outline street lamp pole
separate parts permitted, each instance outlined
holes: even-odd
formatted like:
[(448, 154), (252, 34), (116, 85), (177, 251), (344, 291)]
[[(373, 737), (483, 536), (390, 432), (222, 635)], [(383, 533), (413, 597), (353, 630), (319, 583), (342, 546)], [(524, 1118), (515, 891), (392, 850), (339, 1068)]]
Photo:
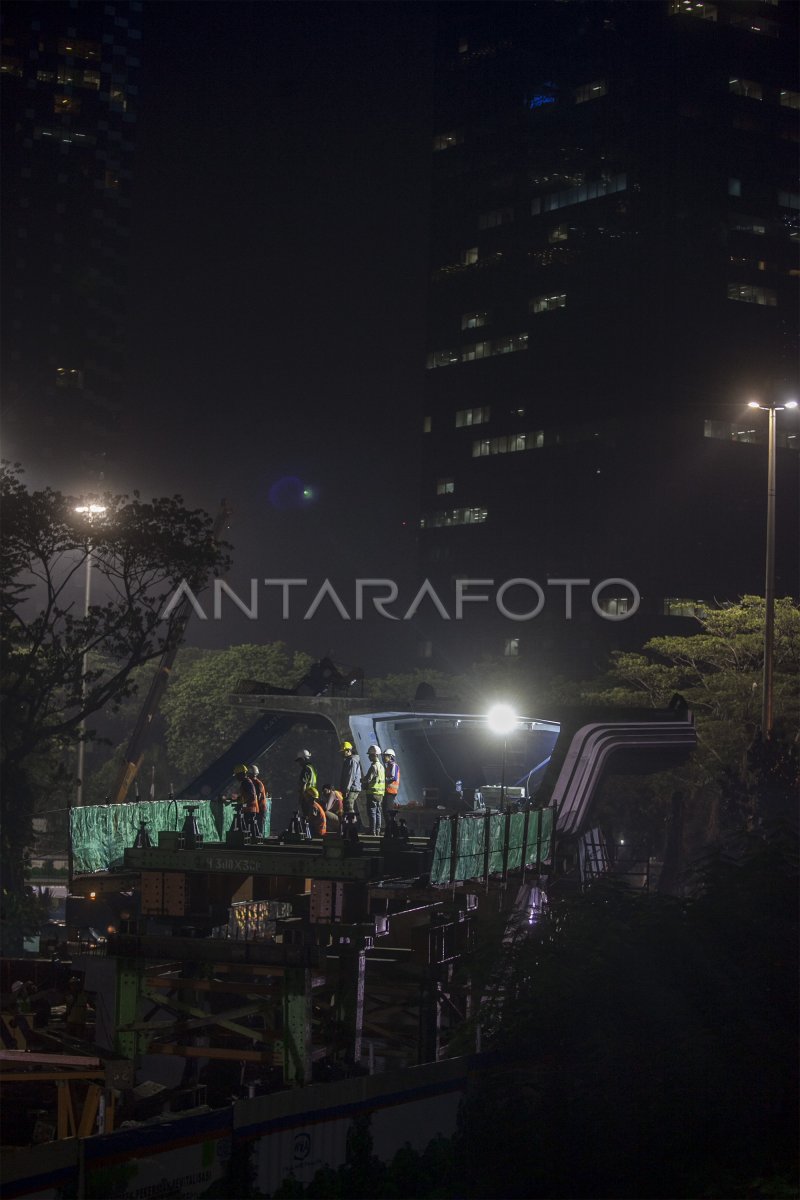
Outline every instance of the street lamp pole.
[[(78, 776), (76, 794), (76, 806), (81, 807), (83, 803), (83, 795), (85, 744), (86, 724), (85, 715), (82, 716), (78, 729), (79, 735), (77, 767)], [(85, 579), (84, 606), (84, 618), (87, 622), (90, 612), (91, 588), (92, 555), (91, 545), (87, 549)], [(83, 651), (82, 662), (81, 687), (81, 706), (84, 710), (88, 689), (87, 679), (88, 665), (88, 647)]]
[(775, 468), (776, 446), (776, 406), (771, 402), (768, 412), (768, 457), (765, 589), (765, 621), (762, 708), (762, 738), (771, 738), (773, 722), (773, 670), (774, 648), (774, 601), (775, 579)]
[(487, 722), (492, 732), (503, 737), (503, 747), (501, 765), (500, 810), (505, 812), (506, 769), (508, 735), (517, 727), (517, 716), (513, 709), (507, 704), (496, 704), (487, 715)]
[[(82, 715), (78, 729), (79, 735), (77, 769), (78, 776), (75, 806), (80, 807), (83, 803), (83, 795), (86, 727), (85, 715)], [(87, 623), (90, 613), (91, 591), (91, 575), (93, 563), (91, 541), (87, 546), (84, 600), (84, 618)], [(75, 507), (75, 513), (87, 516), (91, 524), (94, 518), (103, 515), (107, 510), (105, 505), (85, 504)], [(81, 706), (84, 710), (88, 691), (87, 675), (88, 671), (88, 644), (82, 655), (81, 692)]]
[(749, 407), (767, 411), (768, 417), (767, 523), (766, 530), (765, 595), (764, 650), (761, 726), (761, 737), (767, 739), (771, 737), (774, 717), (773, 691), (775, 583), (775, 506), (776, 484), (776, 413), (785, 409), (797, 407), (797, 400), (790, 400), (781, 405), (772, 400), (766, 405), (754, 400), (749, 402)]

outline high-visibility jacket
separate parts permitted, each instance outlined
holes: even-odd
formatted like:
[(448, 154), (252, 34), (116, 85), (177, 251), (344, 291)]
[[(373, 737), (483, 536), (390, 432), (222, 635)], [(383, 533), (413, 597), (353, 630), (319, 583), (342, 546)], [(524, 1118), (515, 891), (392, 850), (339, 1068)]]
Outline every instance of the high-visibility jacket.
[(368, 797), (373, 798), (382, 798), (385, 793), (385, 771), (383, 765), (379, 760), (371, 761), (369, 770), (363, 780), (363, 788)]
[(241, 780), (239, 792), (239, 799), (243, 807), (243, 811), (250, 813), (256, 813), (259, 811), (257, 790), (254, 785), (254, 781), (247, 776)]
[(320, 805), (318, 801), (312, 801), (313, 808), (308, 803), (306, 807), (305, 813), (314, 836), (322, 836), (327, 834), (327, 820), (325, 809)]
[(255, 787), (257, 796), (258, 812), (264, 815), (267, 811), (267, 793), (266, 788), (263, 782), (260, 778), (254, 778), (252, 781)]
[(298, 785), (299, 792), (302, 797), (309, 787), (317, 788), (317, 777), (315, 769), (311, 763), (305, 763), (301, 770)]
[(385, 763), (385, 793), (389, 796), (395, 796), (398, 794), (400, 782), (400, 770), (397, 762)]
[(325, 805), (326, 810), (329, 814), (332, 812), (340, 816), (343, 811), (343, 797), (341, 792), (332, 788), (330, 794), (327, 798)]

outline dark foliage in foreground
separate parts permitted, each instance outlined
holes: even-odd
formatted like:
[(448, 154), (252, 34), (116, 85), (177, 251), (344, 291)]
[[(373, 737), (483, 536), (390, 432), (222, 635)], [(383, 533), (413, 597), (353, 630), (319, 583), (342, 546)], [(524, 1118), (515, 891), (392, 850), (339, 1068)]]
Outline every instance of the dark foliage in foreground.
[(746, 836), (709, 856), (695, 872), (690, 899), (635, 895), (610, 883), (555, 906), (537, 937), (516, 948), (503, 988), (503, 1009), (494, 1040), (504, 1063), (479, 1078), (465, 1106), (456, 1155), (464, 1170), (464, 1195), (478, 1197), (729, 1197), (785, 1194), (779, 1181), (796, 1179), (798, 1063), (798, 870), (796, 834), (783, 829)]
[(367, 1123), (353, 1123), (345, 1167), (320, 1171), (308, 1187), (287, 1179), (275, 1197), (420, 1198), (648, 1197), (729, 1198), (797, 1196), (798, 1062), (798, 866), (796, 833), (783, 829), (747, 835), (709, 856), (696, 870), (688, 900), (639, 895), (609, 883), (554, 906), (535, 937), (516, 946), (495, 978), (496, 1010), (486, 1001), (480, 1005), (481, 1022), (498, 1054), (494, 1065), (475, 1073), (454, 1139), (435, 1138), (421, 1155), (407, 1145), (385, 1166), (374, 1156)]

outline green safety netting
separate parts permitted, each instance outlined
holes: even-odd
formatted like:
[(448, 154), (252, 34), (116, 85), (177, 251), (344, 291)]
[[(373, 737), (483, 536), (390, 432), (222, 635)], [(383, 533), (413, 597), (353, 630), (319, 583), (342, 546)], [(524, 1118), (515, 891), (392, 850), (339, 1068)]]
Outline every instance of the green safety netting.
[[(74, 874), (83, 874), (123, 867), (124, 850), (133, 846), (142, 821), (147, 821), (147, 829), (153, 844), (157, 844), (159, 831), (181, 831), (189, 804), (181, 801), (151, 801), (137, 803), (78, 807), (71, 810), (70, 825)], [(222, 842), (233, 820), (234, 809), (215, 800), (210, 802), (192, 803), (198, 828), (205, 842)], [(269, 834), (269, 812), (265, 819), (265, 836)]]
[[(505, 865), (508, 870), (520, 869), (523, 861), (523, 847), (526, 867), (538, 866), (550, 858), (553, 823), (553, 809), (547, 808), (524, 813), (458, 814), (440, 821), (435, 844), (431, 874), (431, 884), (449, 884), (483, 877), (487, 874), (501, 873)], [(489, 840), (487, 865), (486, 843), (487, 829)], [(506, 830), (508, 830), (508, 849), (506, 857)]]

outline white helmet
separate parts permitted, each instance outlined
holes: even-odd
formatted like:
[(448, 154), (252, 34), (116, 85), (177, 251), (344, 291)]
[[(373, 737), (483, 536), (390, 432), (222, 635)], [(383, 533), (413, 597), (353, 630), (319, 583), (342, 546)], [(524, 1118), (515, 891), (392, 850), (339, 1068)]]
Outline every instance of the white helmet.
[(396, 758), (395, 750), (391, 749), (387, 749), (383, 752), (383, 756), (386, 757)]
[(377, 755), (381, 754), (380, 746), (376, 744), (373, 744), (368, 747), (368, 754), (373, 754), (373, 751)]
[(254, 777), (258, 777), (260, 773), (257, 765), (254, 764), (248, 768), (248, 774)]

